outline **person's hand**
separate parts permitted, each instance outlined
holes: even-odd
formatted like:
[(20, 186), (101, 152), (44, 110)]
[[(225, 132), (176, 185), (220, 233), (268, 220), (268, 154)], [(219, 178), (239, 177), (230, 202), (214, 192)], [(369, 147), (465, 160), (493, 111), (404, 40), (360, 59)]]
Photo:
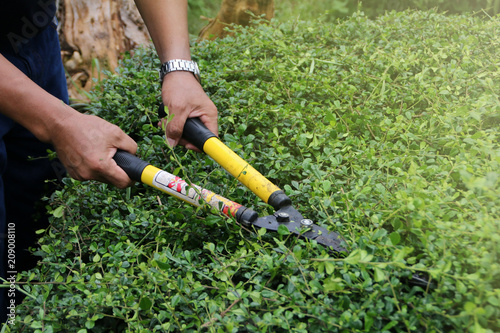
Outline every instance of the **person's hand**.
[(165, 105), (168, 109), (170, 122), (165, 119), (161, 120), (166, 128), (166, 136), (169, 144), (172, 148), (178, 144), (185, 146), (186, 148), (198, 151), (196, 147), (182, 138), (183, 129), (186, 119), (199, 117), (206, 127), (216, 135), (218, 135), (217, 111), (216, 107), (206, 94), (201, 86), (192, 73), (182, 71), (170, 72), (165, 76), (162, 87), (162, 98)]
[(118, 148), (129, 152), (135, 155), (137, 148), (137, 144), (117, 126), (110, 123), (96, 116), (86, 115), (75, 112), (62, 120), (56, 126), (51, 136), (51, 141), (54, 146), (60, 160), (66, 168), (71, 177), (78, 180), (97, 180), (103, 182), (112, 184), (120, 188), (126, 188), (134, 183), (127, 175), (124, 170), (120, 168), (112, 158), (116, 152)]

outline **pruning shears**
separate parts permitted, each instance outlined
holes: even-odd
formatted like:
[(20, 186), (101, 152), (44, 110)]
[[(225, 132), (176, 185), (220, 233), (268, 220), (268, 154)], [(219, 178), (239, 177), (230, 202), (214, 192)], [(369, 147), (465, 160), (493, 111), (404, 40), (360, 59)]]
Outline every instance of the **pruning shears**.
[[(341, 244), (342, 240), (338, 234), (316, 224), (310, 219), (306, 218), (293, 207), (291, 199), (278, 187), (271, 182), (218, 139), (216, 135), (206, 128), (199, 118), (190, 118), (186, 121), (183, 133), (183, 138), (192, 143), (199, 149), (207, 154), (232, 175), (261, 199), (275, 209), (274, 214), (261, 217), (253, 210), (194, 184), (189, 184), (179, 177), (158, 168), (130, 153), (120, 150), (114, 155), (115, 161), (127, 174), (132, 179), (141, 182), (189, 203), (198, 208), (205, 203), (220, 213), (230, 218), (235, 218), (237, 222), (247, 227), (252, 226), (278, 232), (279, 226), (284, 226), (292, 233), (307, 239), (313, 240), (332, 251), (340, 253), (348, 252)], [(433, 286), (426, 278), (414, 272), (408, 282), (412, 285), (427, 288)], [(159, 111), (160, 118), (166, 116), (163, 105), (161, 105)]]
[[(208, 155), (262, 200), (273, 207), (275, 211), (273, 215), (259, 217), (258, 213), (253, 210), (194, 184), (190, 184), (178, 177), (156, 167), (134, 155), (120, 150), (115, 154), (114, 159), (130, 178), (148, 185), (198, 207), (205, 203), (217, 211), (230, 218), (234, 218), (244, 226), (254, 226), (276, 232), (281, 225), (285, 226), (290, 232), (307, 239), (314, 240), (318, 243), (336, 252), (346, 252), (341, 243), (341, 236), (316, 224), (312, 220), (305, 217), (293, 207), (291, 199), (280, 189), (240, 157), (222, 142), (203, 124), (199, 118), (190, 118), (186, 121), (182, 137)], [(163, 104), (159, 109), (160, 115), (165, 114)]]

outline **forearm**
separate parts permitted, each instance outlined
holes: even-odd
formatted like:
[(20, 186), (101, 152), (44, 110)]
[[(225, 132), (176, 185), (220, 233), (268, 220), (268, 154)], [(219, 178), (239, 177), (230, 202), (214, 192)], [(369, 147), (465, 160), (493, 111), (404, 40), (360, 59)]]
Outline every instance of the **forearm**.
[(0, 72), (2, 76), (0, 80), (0, 112), (26, 128), (30, 131), (40, 140), (44, 142), (51, 142), (51, 135), (58, 124), (64, 121), (68, 117), (74, 115), (77, 111), (64, 104), (62, 101), (54, 97), (45, 91), (32, 81), (0, 54)]
[(79, 180), (93, 179), (114, 184), (119, 187), (129, 187), (132, 183), (124, 171), (118, 167), (112, 158), (118, 148), (135, 154), (137, 147), (136, 143), (115, 125), (113, 125), (98, 117), (82, 114), (67, 105), (38, 86), (0, 54), (0, 112), (23, 126), (37, 137), (40, 141), (51, 143), (54, 147), (60, 160), (64, 165), (70, 176)]
[(151, 36), (161, 62), (165, 62), (172, 59), (181, 59), (190, 60), (189, 38), (187, 16), (187, 0), (135, 0), (137, 6), (145, 22)]
[[(181, 138), (186, 118), (199, 117), (212, 132), (218, 134), (217, 117), (217, 110), (215, 106), (205, 93), (201, 86), (192, 73), (177, 71), (165, 76), (162, 83), (162, 99), (172, 117), (168, 122), (164, 120), (166, 127), (166, 136), (169, 143), (172, 147), (179, 143), (191, 149), (196, 149), (195, 147)], [(147, 26), (160, 59), (162, 63), (174, 59), (191, 60), (187, 16), (187, 0), (134, 0)]]

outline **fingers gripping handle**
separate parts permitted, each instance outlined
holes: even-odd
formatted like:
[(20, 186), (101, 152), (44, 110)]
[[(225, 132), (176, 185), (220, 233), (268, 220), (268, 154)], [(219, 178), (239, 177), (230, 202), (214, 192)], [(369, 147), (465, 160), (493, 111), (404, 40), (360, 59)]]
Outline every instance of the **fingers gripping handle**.
[(118, 150), (113, 158), (116, 162), (118, 166), (122, 168), (132, 180), (139, 181), (140, 183), (142, 173), (149, 164), (136, 156), (122, 150)]
[(202, 121), (198, 118), (188, 118), (186, 121), (183, 132), (183, 137), (194, 145), (199, 149), (203, 151), (203, 148), (207, 140), (213, 137), (216, 137), (216, 135), (206, 128)]
[[(183, 131), (183, 138), (185, 139), (194, 145), (203, 152), (203, 147), (206, 141), (211, 138), (217, 136), (209, 130), (203, 123), (199, 118), (187, 118)], [(158, 115), (160, 119), (161, 119), (167, 116), (163, 102), (159, 107), (158, 111)]]

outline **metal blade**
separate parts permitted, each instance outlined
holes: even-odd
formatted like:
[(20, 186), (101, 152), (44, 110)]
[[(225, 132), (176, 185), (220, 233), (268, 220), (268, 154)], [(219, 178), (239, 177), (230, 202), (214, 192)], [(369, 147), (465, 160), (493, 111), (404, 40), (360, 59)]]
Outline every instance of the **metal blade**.
[(312, 220), (306, 219), (295, 209), (291, 206), (286, 206), (281, 208), (273, 215), (263, 217), (259, 217), (256, 221), (252, 222), (253, 225), (272, 231), (277, 231), (280, 225), (283, 225), (287, 227), (289, 231), (302, 237), (317, 241), (320, 244), (337, 252), (344, 252), (347, 250), (341, 246), (341, 238), (337, 233), (331, 232), (324, 228), (314, 224)]

